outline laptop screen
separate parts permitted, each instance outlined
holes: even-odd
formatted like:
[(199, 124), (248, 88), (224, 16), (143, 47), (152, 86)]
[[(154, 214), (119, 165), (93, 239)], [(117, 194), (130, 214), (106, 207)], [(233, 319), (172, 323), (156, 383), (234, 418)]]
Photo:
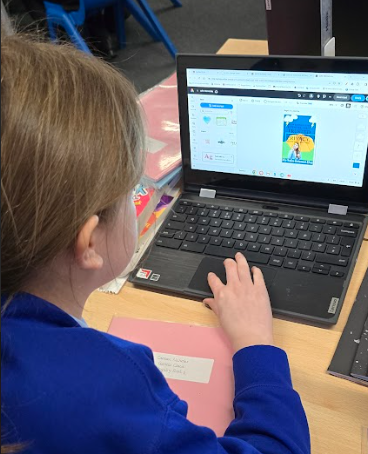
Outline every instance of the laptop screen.
[(356, 74), (241, 70), (186, 68), (190, 141), (190, 161), (192, 169), (222, 173), (282, 179), (356, 187), (362, 187), (368, 146), (368, 74)]

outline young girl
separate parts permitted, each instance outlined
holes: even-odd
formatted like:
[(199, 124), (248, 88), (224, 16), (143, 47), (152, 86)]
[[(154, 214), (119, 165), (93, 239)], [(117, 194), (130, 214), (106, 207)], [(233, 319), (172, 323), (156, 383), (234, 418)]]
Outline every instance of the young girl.
[(91, 292), (120, 273), (127, 265), (133, 254), (137, 235), (132, 190), (141, 177), (144, 159), (141, 153), (143, 133), (139, 106), (133, 88), (118, 72), (102, 62), (66, 47), (32, 42), (13, 36), (1, 40), (2, 132), (1, 222), (2, 232), (2, 452), (22, 452), (30, 454), (285, 454), (309, 454), (310, 448), (307, 422), (298, 394), (293, 390), (286, 353), (273, 346), (272, 317), (267, 292), (260, 269), (250, 269), (243, 255), (238, 254), (235, 260), (226, 260), (227, 286), (211, 273), (208, 278), (215, 297), (204, 300), (216, 313), (234, 348), (235, 418), (221, 439), (208, 428), (196, 426), (186, 419), (187, 407), (169, 388), (163, 376), (155, 366), (149, 349), (86, 327), (82, 320), (83, 307)]

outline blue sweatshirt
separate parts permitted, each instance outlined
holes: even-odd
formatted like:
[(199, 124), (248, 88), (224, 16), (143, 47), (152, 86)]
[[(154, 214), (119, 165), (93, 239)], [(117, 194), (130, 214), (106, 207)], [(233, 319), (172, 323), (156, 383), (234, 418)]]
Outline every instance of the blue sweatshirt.
[(310, 442), (307, 422), (299, 396), (292, 387), (288, 362), (285, 352), (272, 346), (253, 346), (238, 351), (233, 358), (235, 380), (234, 419), (223, 437), (217, 438), (212, 430), (192, 424), (186, 419), (187, 404), (171, 391), (164, 377), (155, 366), (150, 349), (89, 328), (83, 328), (70, 316), (52, 304), (29, 294), (22, 294), (15, 297), (2, 316), (1, 346), (2, 350), (2, 443), (26, 442), (24, 453), (29, 454), (283, 454), (310, 454)]

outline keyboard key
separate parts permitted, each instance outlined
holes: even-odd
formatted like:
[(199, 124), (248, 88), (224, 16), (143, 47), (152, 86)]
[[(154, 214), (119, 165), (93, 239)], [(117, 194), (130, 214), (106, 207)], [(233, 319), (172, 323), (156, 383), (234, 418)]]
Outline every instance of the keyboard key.
[(304, 260), (309, 261), (314, 261), (316, 254), (315, 252), (309, 251), (304, 251), (302, 254), (301, 258)]
[(198, 239), (198, 243), (203, 244), (207, 244), (209, 242), (210, 238), (208, 235), (200, 235)]
[(344, 272), (338, 271), (337, 271), (334, 270), (330, 272), (330, 276), (337, 277), (342, 277), (346, 274)]
[(293, 269), (295, 269), (297, 265), (297, 260), (293, 259), (288, 259), (287, 257), (284, 262), (284, 268)]
[(271, 219), (269, 225), (273, 226), (274, 227), (279, 227), (281, 226), (283, 221), (281, 219), (277, 218), (273, 219)]
[(232, 213), (229, 211), (222, 211), (221, 215), (220, 216), (221, 219), (227, 220), (231, 220), (232, 216)]
[(297, 222), (296, 225), (296, 230), (307, 231), (309, 227), (309, 223), (301, 221), (302, 222)]
[(341, 255), (343, 257), (350, 257), (352, 250), (350, 249), (342, 248)]
[(316, 258), (316, 262), (319, 263), (323, 263), (333, 265), (344, 266), (345, 268), (348, 264), (348, 260), (347, 258), (343, 258), (333, 255), (321, 254), (317, 254)]
[(222, 242), (222, 238), (218, 237), (212, 237), (210, 241), (210, 244), (220, 246)]
[(339, 237), (335, 235), (327, 235), (326, 239), (326, 243), (336, 245), (338, 245), (340, 241), (340, 237)]
[(259, 216), (257, 219), (257, 224), (264, 225), (268, 225), (268, 224), (270, 220), (270, 218), (265, 216)]
[(322, 232), (322, 228), (323, 228), (321, 224), (310, 224), (309, 229), (309, 231), (314, 233), (318, 233)]
[(256, 243), (252, 243), (248, 244), (247, 250), (249, 251), (258, 252), (260, 249), (260, 245)]
[(175, 212), (183, 214), (181, 213), (185, 213), (186, 207), (187, 206), (179, 205), (175, 207)]
[(309, 272), (311, 269), (311, 267), (306, 265), (298, 265), (297, 269), (300, 271)]
[(288, 237), (285, 241), (284, 246), (288, 248), (296, 248), (298, 243), (298, 240), (294, 239), (290, 239)]
[(252, 215), (256, 215), (261, 216), (263, 213), (263, 211), (257, 210), (249, 210), (248, 213)]
[(326, 234), (329, 234), (334, 235), (336, 232), (336, 227), (334, 226), (329, 225), (325, 225), (323, 228), (323, 232)]
[(332, 245), (328, 245), (326, 251), (327, 254), (338, 255), (340, 254), (340, 250), (341, 248), (340, 246)]
[(359, 229), (360, 225), (358, 223), (350, 222), (345, 222), (344, 225), (344, 227), (356, 229)]
[(326, 237), (326, 235), (322, 233), (314, 233), (312, 236), (312, 240), (316, 242), (320, 242), (321, 243), (325, 241)]
[(207, 208), (211, 210), (218, 210), (219, 208), (219, 206), (218, 205), (210, 204), (205, 206), (207, 207)]
[(194, 233), (188, 233), (185, 239), (188, 243), (189, 240), (189, 242), (193, 242), (197, 241), (198, 237), (198, 234)]
[(274, 212), (264, 212), (264, 215), (270, 217), (277, 217), (278, 215), (278, 213)]
[(246, 229), (247, 232), (256, 233), (258, 230), (259, 226), (256, 224), (249, 224)]
[(287, 256), (290, 258), (299, 259), (301, 255), (301, 251), (296, 249), (292, 249), (288, 250)]
[(286, 256), (288, 250), (284, 247), (275, 247), (274, 251), (274, 255), (282, 257)]
[(259, 229), (258, 233), (268, 235), (271, 233), (272, 227), (268, 226), (264, 226), (262, 224), (259, 228)]
[(307, 231), (308, 232), (303, 231), (299, 231), (298, 236), (299, 239), (308, 241), (310, 240), (312, 235), (311, 234), (311, 233)]
[(194, 205), (193, 206), (201, 208), (205, 207), (205, 204), (204, 203), (196, 202), (192, 204)]
[(160, 234), (161, 237), (165, 237), (170, 238), (174, 237), (175, 232), (174, 230), (170, 230), (167, 229), (163, 230)]
[(220, 219), (211, 219), (210, 224), (208, 225), (215, 227), (220, 227), (222, 223), (222, 220)]
[(294, 220), (295, 219), (296, 221), (300, 221), (307, 222), (311, 219), (309, 217), (305, 216), (301, 215), (303, 216), (295, 216)]
[(280, 258), (272, 257), (269, 262), (269, 265), (274, 266), (281, 267), (283, 263), (284, 259), (282, 258)]
[(299, 241), (298, 246), (299, 249), (304, 250), (310, 250), (312, 245), (312, 243), (307, 241)]
[(249, 223), (255, 223), (257, 219), (257, 216), (253, 215), (246, 215), (244, 219), (244, 222)]
[(202, 217), (200, 219), (199, 217), (198, 224), (203, 225), (208, 225), (210, 222), (210, 218)]
[(312, 243), (312, 249), (313, 251), (322, 253), (325, 252), (326, 246), (324, 243)]
[(256, 242), (258, 237), (258, 234), (256, 233), (246, 233), (245, 240), (248, 242)]
[(203, 253), (204, 250), (206, 246), (203, 244), (196, 243), (190, 242), (186, 242), (186, 241), (182, 243), (181, 250), (184, 250), (190, 252)]
[(212, 227), (208, 229), (208, 235), (213, 236), (217, 236), (219, 235), (221, 230), (220, 228)]
[(188, 216), (186, 222), (192, 224), (196, 224), (198, 220), (198, 216), (194, 215), (195, 216)]
[(184, 222), (170, 221), (168, 221), (165, 225), (165, 226), (167, 229), (178, 230), (182, 230), (184, 227)]
[(245, 236), (245, 233), (244, 232), (234, 231), (232, 238), (236, 240), (243, 240)]
[(174, 239), (164, 238), (158, 238), (155, 243), (158, 246), (164, 247), (172, 249), (179, 249), (182, 243), (182, 241)]
[(184, 214), (177, 213), (173, 213), (170, 218), (172, 220), (178, 221), (180, 222), (184, 222), (186, 220), (187, 216)]
[(282, 224), (283, 227), (289, 229), (293, 229), (295, 226), (296, 222), (293, 220), (284, 220)]
[(272, 237), (271, 242), (272, 245), (279, 246), (283, 246), (284, 242), (284, 238), (280, 237)]
[(235, 240), (231, 239), (224, 239), (222, 243), (222, 247), (231, 248), (234, 246), (235, 242)]
[(221, 231), (220, 236), (226, 238), (231, 238), (233, 234), (233, 230), (229, 229), (221, 229)]
[(279, 218), (288, 220), (292, 220), (293, 219), (293, 215), (287, 214), (279, 214)]
[(244, 231), (246, 227), (246, 223), (242, 222), (235, 222), (234, 226), (234, 230)]
[(197, 213), (198, 209), (198, 208), (191, 206), (192, 207), (187, 207), (185, 211), (186, 214), (191, 215), (195, 215)]
[(182, 205), (188, 206), (192, 205), (192, 202), (185, 200), (180, 200), (179, 204)]
[(342, 226), (342, 222), (341, 221), (333, 220), (328, 220), (327, 223), (329, 225), (338, 226)]
[(209, 210), (205, 208), (198, 210), (197, 215), (201, 217), (204, 217), (208, 215), (209, 214)]
[(316, 264), (313, 266), (320, 269), (327, 270), (329, 272), (331, 268), (331, 266), (330, 265), (320, 264)]
[(273, 229), (272, 227), (272, 234), (273, 236), (277, 236), (281, 237), (284, 236), (285, 232), (285, 229), (283, 228), (278, 228), (274, 227)]
[(237, 221), (240, 222), (244, 220), (245, 215), (240, 213), (233, 213), (232, 218), (233, 221)]
[(298, 232), (295, 230), (285, 230), (285, 232), (284, 236), (288, 238), (297, 238)]
[(342, 237), (341, 241), (341, 245), (345, 247), (352, 248), (354, 246), (355, 240), (353, 238), (349, 237)]
[(195, 232), (195, 231), (197, 227), (195, 224), (187, 224), (186, 226), (185, 224), (184, 230), (187, 232)]
[(209, 227), (207, 226), (201, 226), (201, 225), (197, 227), (196, 232), (196, 233), (201, 234), (207, 234), (207, 233), (209, 229)]
[(247, 214), (245, 213), (247, 213), (247, 209), (243, 208), (236, 208), (235, 207), (234, 212), (239, 213)]
[(174, 238), (180, 240), (184, 240), (187, 233), (184, 231), (179, 231), (175, 233)]
[(245, 250), (246, 248), (247, 243), (243, 241), (235, 241), (235, 243), (234, 248), (240, 250)]
[(265, 244), (269, 244), (271, 240), (271, 236), (265, 235), (259, 235), (258, 240), (259, 243)]
[(356, 230), (352, 229), (343, 228), (339, 228), (337, 232), (338, 235), (346, 237), (350, 237), (354, 238), (358, 235), (357, 234)]
[(211, 244), (207, 246), (205, 250), (205, 254), (208, 255), (220, 257), (225, 258), (235, 258), (236, 251), (233, 249), (229, 248), (219, 247)]
[(234, 224), (234, 221), (223, 221), (222, 224), (222, 228), (229, 229), (233, 228)]
[(312, 223), (325, 224), (326, 222), (327, 221), (321, 218), (314, 218), (310, 221), (314, 222)]
[(328, 270), (319, 268), (318, 265), (315, 265), (314, 267), (313, 265), (312, 272), (317, 274), (328, 275)]
[(213, 218), (219, 218), (221, 214), (221, 211), (219, 210), (210, 210), (208, 214), (208, 217)]
[(261, 253), (271, 255), (274, 249), (274, 246), (264, 245), (262, 247), (261, 245), (260, 251)]
[(222, 206), (222, 209), (228, 212), (232, 212), (233, 211), (233, 207), (228, 206), (224, 206), (223, 208)]

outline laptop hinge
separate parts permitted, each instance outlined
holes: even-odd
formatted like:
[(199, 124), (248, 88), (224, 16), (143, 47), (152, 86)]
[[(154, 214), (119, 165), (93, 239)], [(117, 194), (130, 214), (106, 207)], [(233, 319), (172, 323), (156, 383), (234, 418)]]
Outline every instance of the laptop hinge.
[(341, 215), (345, 216), (346, 215), (348, 210), (348, 206), (333, 204), (329, 204), (328, 213), (331, 214)]
[(199, 194), (200, 197), (211, 198), (215, 198), (216, 196), (216, 190), (211, 189), (201, 188)]

